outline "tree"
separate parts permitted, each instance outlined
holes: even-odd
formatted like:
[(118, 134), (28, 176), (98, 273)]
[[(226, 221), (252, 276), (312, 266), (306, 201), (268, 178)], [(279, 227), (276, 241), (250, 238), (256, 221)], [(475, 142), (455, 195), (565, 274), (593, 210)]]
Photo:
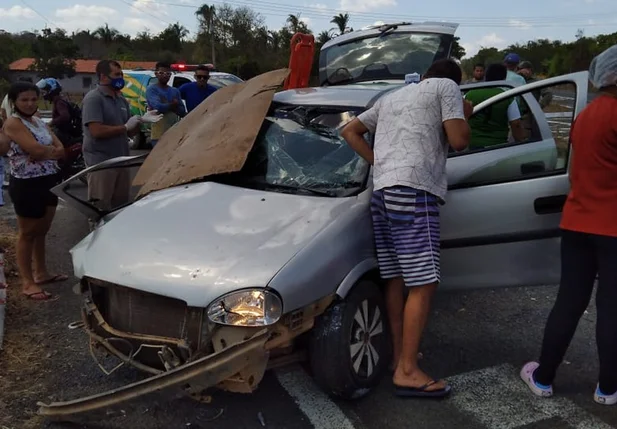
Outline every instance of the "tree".
[(466, 55), (466, 52), (463, 46), (460, 45), (459, 40), (460, 42), (460, 37), (454, 37), (454, 39), (451, 50), (451, 56), (460, 60), (461, 59)]
[(94, 37), (100, 39), (105, 45), (109, 47), (112, 43), (116, 41), (116, 40), (120, 34), (118, 30), (114, 28), (110, 28), (106, 22), (105, 25), (98, 28), (93, 32)]
[(217, 15), (216, 12), (216, 8), (213, 4), (212, 6), (204, 4), (195, 12), (201, 27), (210, 38), (211, 50), (211, 60), (213, 65), (216, 65), (215, 35), (215, 24)]
[(337, 35), (341, 35), (347, 32), (353, 31), (353, 29), (348, 26), (350, 19), (349, 13), (340, 13), (332, 18), (330, 22), (336, 25), (336, 28), (331, 30), (338, 30)]
[(29, 69), (36, 71), (40, 77), (53, 77), (60, 79), (67, 77), (71, 77), (75, 75), (75, 60), (78, 56), (79, 52), (79, 47), (67, 36), (65, 31), (60, 29), (53, 31), (47, 27), (40, 34), (36, 36), (36, 40), (32, 47), (34, 62)]

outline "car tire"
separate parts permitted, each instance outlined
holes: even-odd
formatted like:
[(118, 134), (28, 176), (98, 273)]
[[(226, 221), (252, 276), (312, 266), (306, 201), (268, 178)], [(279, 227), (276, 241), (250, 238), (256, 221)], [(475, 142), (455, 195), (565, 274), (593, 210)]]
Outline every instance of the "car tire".
[(332, 306), (317, 319), (309, 342), (309, 364), (315, 380), (319, 387), (331, 396), (347, 399), (358, 399), (367, 395), (379, 382), (389, 365), (391, 350), (386, 309), (382, 292), (377, 284), (369, 280), (361, 280), (354, 287), (346, 298)]

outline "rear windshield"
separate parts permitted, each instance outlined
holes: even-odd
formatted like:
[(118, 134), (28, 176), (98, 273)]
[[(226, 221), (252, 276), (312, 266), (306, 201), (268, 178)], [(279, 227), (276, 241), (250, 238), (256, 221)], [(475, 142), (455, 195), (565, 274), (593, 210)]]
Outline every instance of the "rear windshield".
[(349, 83), (375, 80), (404, 79), (405, 74), (417, 72), (421, 75), (425, 73), (432, 63), (437, 60), (448, 57), (453, 37), (452, 35), (406, 32), (395, 32), (355, 40), (339, 45), (334, 45), (320, 52), (320, 80), (321, 84)]

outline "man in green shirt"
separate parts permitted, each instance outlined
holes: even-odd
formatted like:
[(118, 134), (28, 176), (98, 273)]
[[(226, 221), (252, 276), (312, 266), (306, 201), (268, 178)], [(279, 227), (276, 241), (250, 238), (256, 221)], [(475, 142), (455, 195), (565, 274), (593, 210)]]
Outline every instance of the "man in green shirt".
[[(470, 150), (485, 148), (495, 145), (507, 143), (510, 129), (516, 142), (525, 140), (525, 134), (521, 124), (521, 115), (515, 99), (507, 99), (494, 104), (471, 117), (468, 122), (471, 130)], [(474, 106), (488, 99), (505, 91), (502, 87), (472, 89), (465, 94), (465, 99), (471, 102)], [(506, 80), (507, 70), (503, 64), (492, 64), (486, 69), (485, 82)]]

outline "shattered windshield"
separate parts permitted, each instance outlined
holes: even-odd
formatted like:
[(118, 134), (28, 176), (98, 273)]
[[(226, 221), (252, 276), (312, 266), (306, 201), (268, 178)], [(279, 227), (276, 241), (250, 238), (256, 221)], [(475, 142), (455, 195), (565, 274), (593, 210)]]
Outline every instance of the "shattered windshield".
[(362, 190), (365, 184), (370, 165), (353, 151), (340, 135), (341, 128), (359, 112), (347, 111), (322, 113), (315, 109), (293, 108), (295, 109), (281, 109), (266, 117), (255, 143), (241, 171), (214, 180), (234, 185), (265, 190), (332, 197), (350, 196)]
[(359, 39), (333, 46), (321, 51), (320, 56), (320, 78), (321, 84), (330, 84), (392, 79), (404, 79), (406, 73), (415, 73), (424, 74), (433, 62), (448, 56), (453, 36), (444, 34), (401, 32), (385, 33), (380, 35)]

